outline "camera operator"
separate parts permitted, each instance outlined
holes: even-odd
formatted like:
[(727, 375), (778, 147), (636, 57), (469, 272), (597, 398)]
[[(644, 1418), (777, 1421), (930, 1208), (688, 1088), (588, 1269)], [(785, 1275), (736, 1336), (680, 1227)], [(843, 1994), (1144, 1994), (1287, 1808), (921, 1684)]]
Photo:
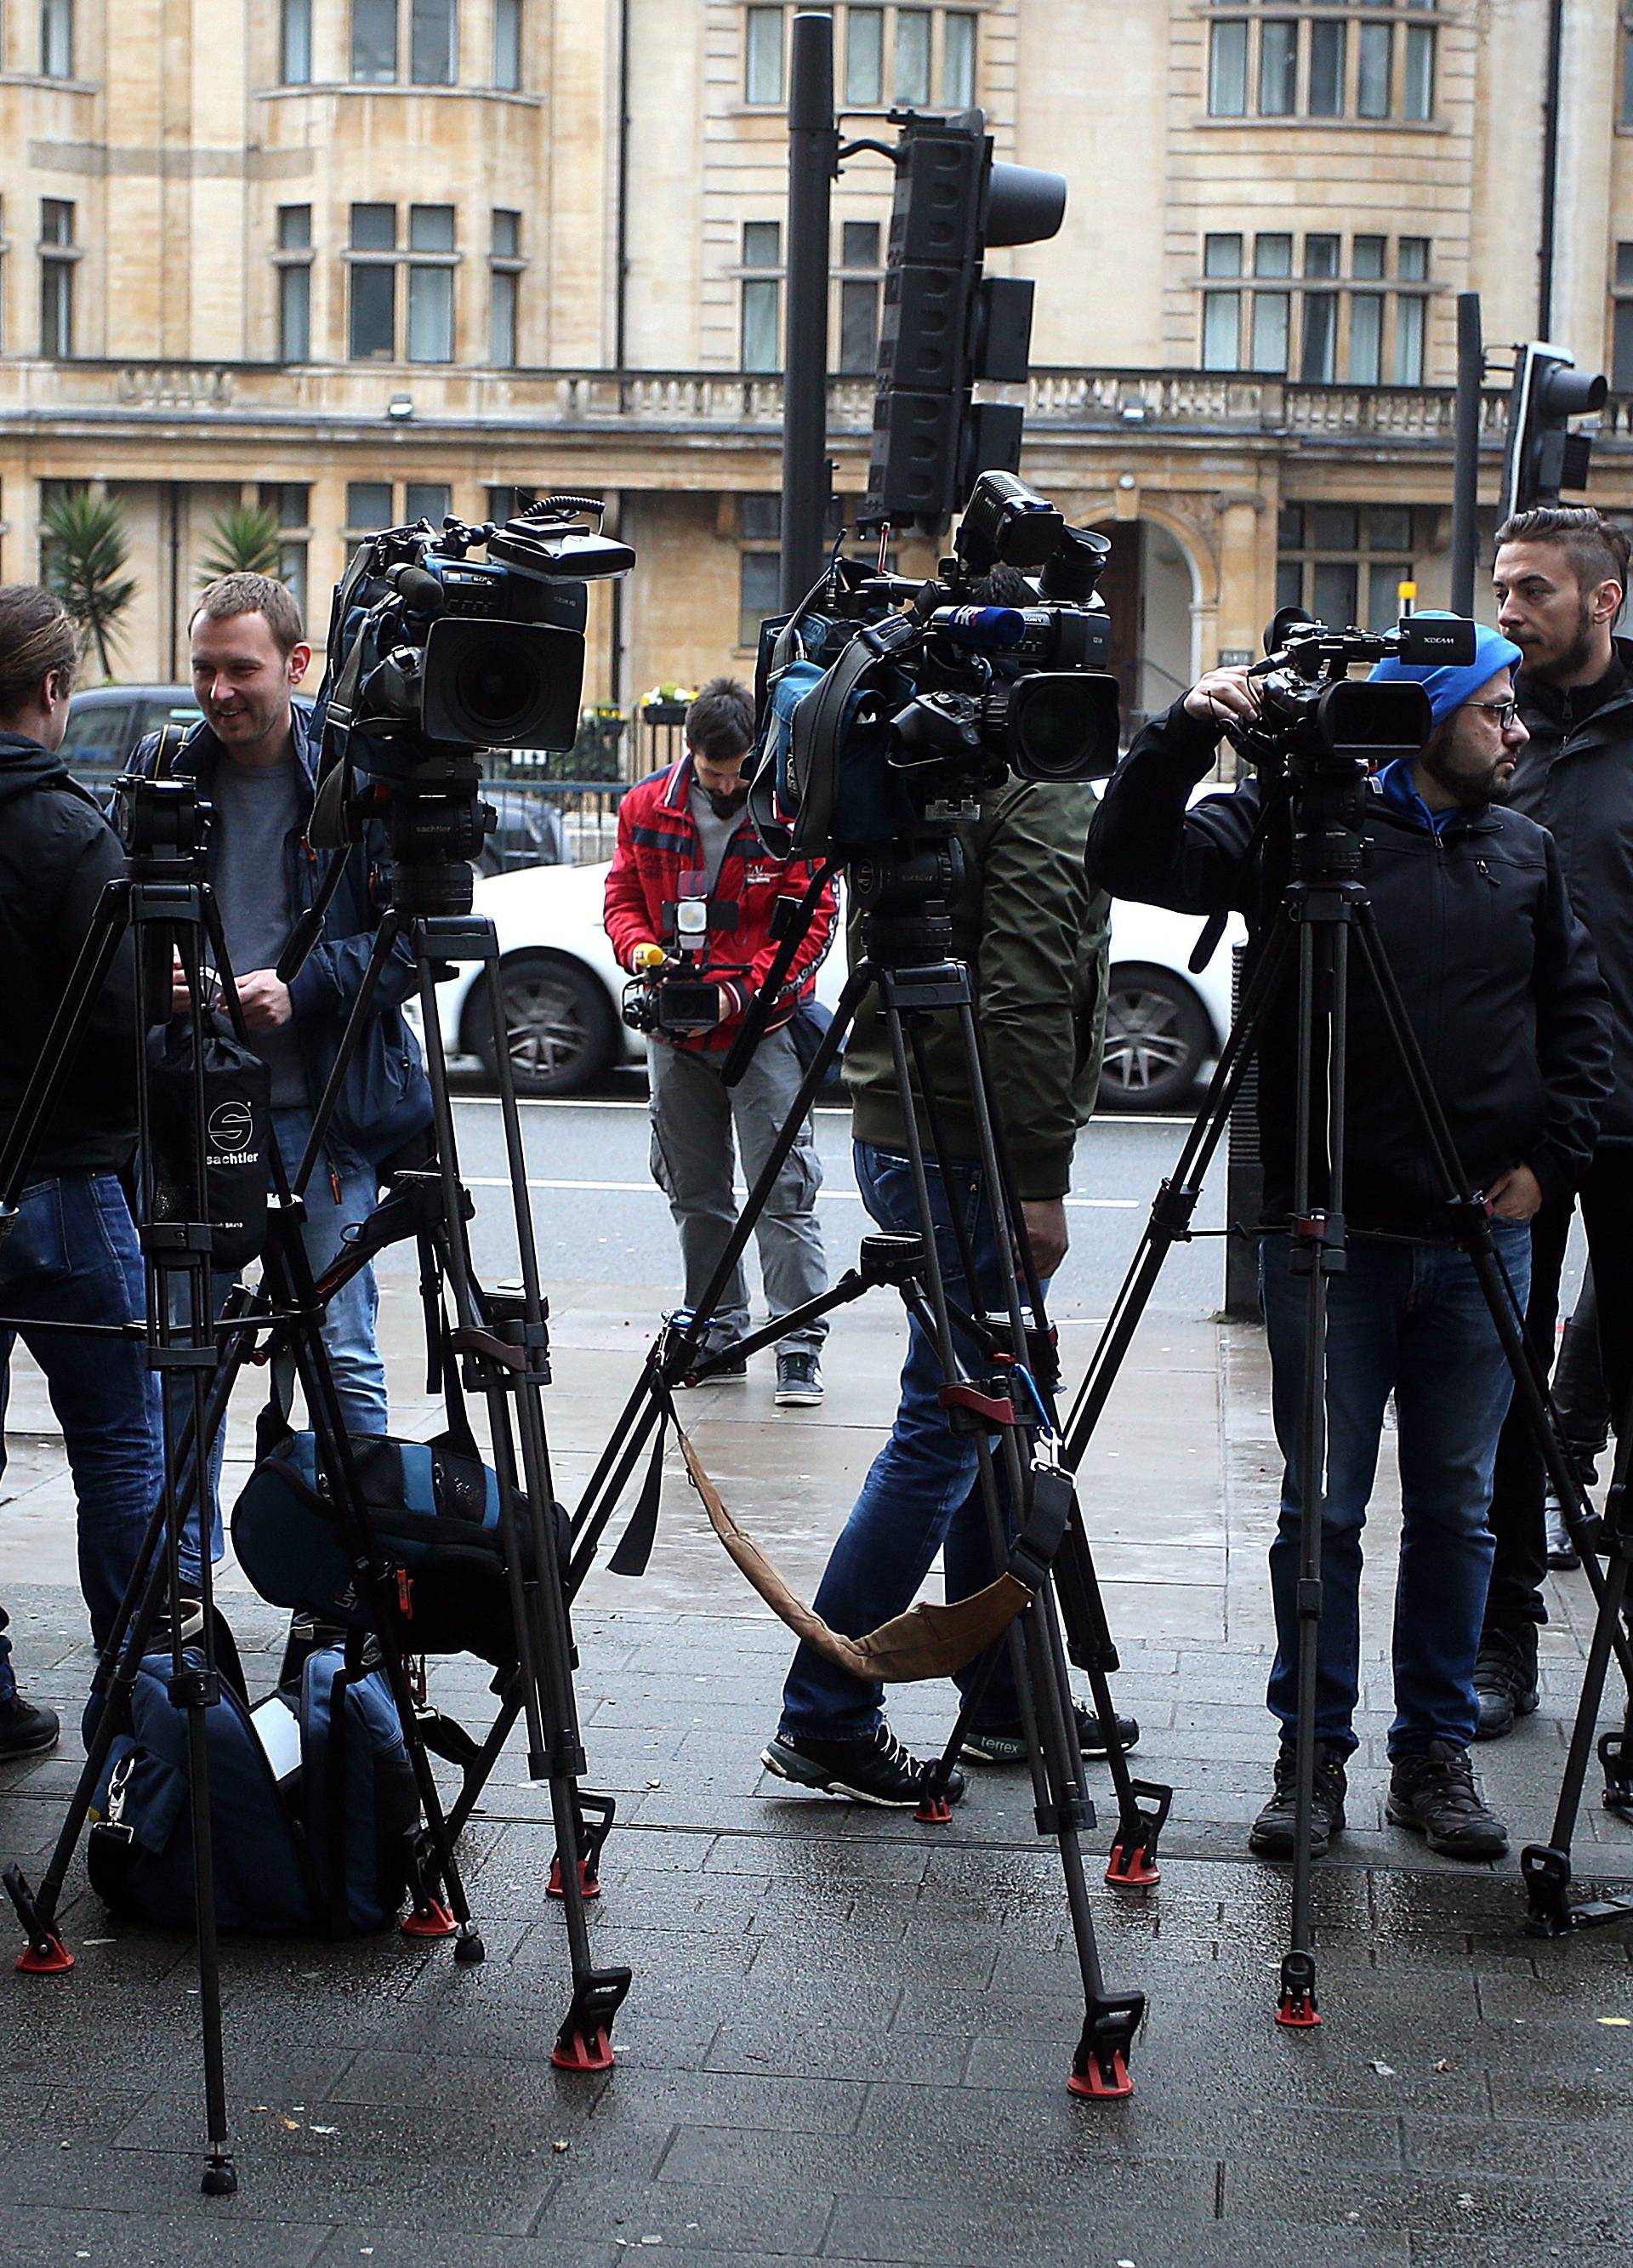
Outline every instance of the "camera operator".
[[(652, 1174), (669, 1202), (680, 1236), (688, 1306), (699, 1302), (735, 1226), (733, 1132), (752, 1184), (795, 1100), (803, 1073), (790, 1024), (832, 939), (835, 901), (830, 886), (791, 964), (780, 1003), (739, 1085), (726, 1089), (718, 1071), (776, 953), (770, 923), (779, 897), (804, 893), (813, 876), (807, 864), (774, 860), (760, 845), (745, 810), (749, 785), (741, 770), (754, 740), (754, 703), (747, 687), (725, 676), (707, 683), (686, 711), (686, 756), (634, 787), (620, 806), (617, 845), (606, 887), (604, 924), (622, 966), (638, 972), (654, 947), (674, 949), (680, 908), (689, 906), (707, 942), (687, 974), (717, 987), (717, 1020), (702, 1030), (651, 1029), (649, 1040)], [(766, 1293), (773, 1319), (822, 1295), (828, 1280), (814, 1202), (822, 1180), (809, 1118), (787, 1159), (755, 1231)], [(818, 1321), (777, 1343), (776, 1403), (816, 1407), (824, 1397), (819, 1358), (828, 1325)], [(726, 1349), (749, 1331), (748, 1292), (740, 1265), (711, 1322), (710, 1351)], [(747, 1359), (729, 1356), (709, 1373), (710, 1382), (747, 1377)]]
[[(1084, 785), (1007, 779), (981, 794), (978, 816), (958, 830), (965, 880), (953, 913), (953, 953), (975, 973), (978, 1017), (1036, 1270), (1047, 1280), (1069, 1248), (1064, 1203), (1077, 1136), (1094, 1106), (1104, 1027), (1107, 900), (1087, 884), (1081, 855), (1092, 801)], [(984, 1588), (994, 1574), (974, 1437), (953, 1430), (938, 1396), (944, 1376), (933, 1339), (913, 1316), (893, 1433), (872, 1466), (821, 1580), (814, 1610), (841, 1634), (860, 1636), (909, 1607), (940, 1551), (949, 1601)], [(847, 1799), (886, 1806), (916, 1807), (927, 1766), (911, 1755), (883, 1719), (881, 1686), (852, 1677), (806, 1643), (800, 1646), (785, 1683), (781, 1722), (761, 1760), (776, 1776)], [(938, 1170), (921, 1099), (914, 1096), (948, 1300), (976, 1313), (1002, 1307), (1001, 1275), (1015, 1270), (1015, 1255), (999, 1251), (995, 1218), (982, 1182), (965, 1058), (956, 1026), (941, 1017), (924, 1026), (926, 1058), (953, 1153), (951, 1182)], [(843, 1074), (852, 1100), (856, 1177), (871, 1216), (887, 1233), (919, 1231), (902, 1110), (883, 1016), (870, 992), (847, 1045)], [(963, 1753), (972, 1764), (1010, 1764), (1025, 1759), (1019, 1704), (1005, 1646)], [(1079, 1705), (1074, 1713), (1084, 1754), (1104, 1755), (1107, 1737), (1098, 1718)], [(981, 1285), (967, 1285), (953, 1226), (954, 1209), (968, 1228)], [(1008, 602), (1001, 568), (975, 595)], [(1119, 1719), (1121, 1745), (1137, 1741), (1137, 1726)], [(948, 1798), (962, 1795), (963, 1774), (954, 1772)]]
[[(213, 810), (207, 862), (250, 1040), (270, 1069), (274, 1135), (291, 1175), (301, 1160), (348, 1016), (360, 990), (379, 918), (369, 879), (379, 846), (373, 835), (352, 848), (320, 941), (289, 986), (278, 978), (275, 966), (297, 920), (312, 905), (321, 873), (307, 838), (318, 756), (306, 711), (291, 699), (312, 659), (295, 599), (283, 585), (261, 575), (236, 572), (210, 584), (200, 597), (190, 628), (192, 678), (203, 718), (163, 769), (169, 776), (194, 778)], [(339, 1107), (306, 1191), (303, 1240), (314, 1270), (321, 1272), (377, 1203), (380, 1166), (430, 1125), (430, 1097), (416, 1042), (400, 1013), (415, 975), (409, 948), (401, 940), (373, 995), (371, 1016), (343, 1084)], [(387, 1385), (376, 1340), (378, 1297), (372, 1269), (365, 1267), (327, 1303), (321, 1329), (349, 1432), (379, 1434), (387, 1431)], [(136, 767), (151, 772), (161, 755), (157, 735), (142, 743)], [(213, 1496), (224, 1442), (218, 1435), (210, 1457)], [(174, 1007), (186, 1007), (186, 988), (178, 973)], [(218, 1306), (232, 1279), (217, 1279)]]
[[(1359, 967), (1349, 984), (1344, 1207), (1350, 1235), (1346, 1271), (1330, 1278), (1327, 1351), (1328, 1473), (1323, 1528), (1313, 1853), (1320, 1855), (1343, 1824), (1346, 1761), (1355, 1746), (1361, 1539), (1387, 1396), (1395, 1395), (1403, 1518), (1393, 1638), (1395, 1705), (1387, 1815), (1450, 1857), (1488, 1859), (1506, 1849), (1506, 1830), (1480, 1798), (1467, 1754), (1478, 1719), (1473, 1677), (1492, 1547), (1485, 1516), (1493, 1459), (1512, 1382), (1469, 1256), (1453, 1241), (1378, 997)], [(1590, 1158), (1608, 1073), (1605, 999), (1585, 932), (1571, 914), (1552, 838), (1502, 803), (1526, 738), (1510, 693), (1519, 647), (1481, 628), (1472, 665), (1432, 668), (1380, 662), (1372, 677), (1423, 685), (1435, 727), (1416, 757), (1394, 760), (1361, 792), (1358, 817), (1374, 918), (1466, 1171), (1489, 1198), (1497, 1255), (1524, 1299), (1532, 1214), (1576, 1185)], [(1188, 793), (1210, 769), (1223, 725), (1257, 715), (1260, 697), (1246, 670), (1213, 672), (1141, 734), (1108, 785), (1089, 842), (1090, 873), (1116, 894), (1195, 914), (1239, 908), (1260, 939), (1281, 908), (1289, 827), (1280, 813), (1253, 855), (1262, 792), (1258, 779), (1187, 808)], [(1294, 1848), (1301, 1403), (1307, 1298), (1285, 1228), (1295, 1169), (1297, 986), (1287, 983), (1262, 1031), (1259, 1110), (1268, 1221), (1261, 1264), (1277, 1437), (1285, 1462), (1279, 1528), (1269, 1555), (1278, 1643), (1267, 1701), (1283, 1732), (1273, 1792), (1249, 1837), (1257, 1854), (1287, 1858)], [(1323, 1205), (1328, 1139), (1317, 1092), (1312, 1139), (1311, 1204)]]
[[(98, 1645), (108, 1638), (161, 1484), (157, 1393), (140, 1340), (30, 1326), (89, 1323), (107, 1333), (145, 1319), (144, 1266), (120, 1174), (130, 1161), (136, 1136), (135, 948), (127, 937), (94, 1005), (0, 1252), (0, 1419), (4, 1417), (12, 1343), (20, 1335), (44, 1374), (64, 1439), (77, 1501), (79, 1578)], [(58, 600), (37, 587), (0, 587), (0, 1143), (8, 1138), (107, 883), (125, 873), (121, 845), (92, 796), (72, 780), (60, 757), (80, 654), (80, 633)], [(30, 1705), (16, 1690), (7, 1637), (0, 1634), (0, 1755), (22, 1755), (52, 1745), (59, 1728), (54, 1712)]]
[[(1612, 1003), (1613, 1086), (1592, 1161), (1580, 1182), (1580, 1203), (1598, 1294), (1598, 1332), (1613, 1423), (1621, 1426), (1633, 1386), (1633, 642), (1612, 635), (1629, 585), (1629, 539), (1593, 508), (1541, 507), (1511, 519), (1498, 530), (1493, 578), (1500, 628), (1522, 653), (1514, 688), (1529, 739), (1516, 766), (1510, 802), (1553, 834), (1574, 909), (1589, 932)], [(1542, 1594), (1548, 1558), (1543, 1466), (1528, 1431), (1515, 1416), (1503, 1428), (1490, 1509), (1496, 1549), (1475, 1683), (1480, 1699), (1479, 1738), (1500, 1737), (1538, 1705), (1537, 1628), (1548, 1619)], [(1569, 1189), (1551, 1196), (1533, 1223), (1528, 1332), (1545, 1366), (1554, 1362), (1560, 1279), (1574, 1208)]]

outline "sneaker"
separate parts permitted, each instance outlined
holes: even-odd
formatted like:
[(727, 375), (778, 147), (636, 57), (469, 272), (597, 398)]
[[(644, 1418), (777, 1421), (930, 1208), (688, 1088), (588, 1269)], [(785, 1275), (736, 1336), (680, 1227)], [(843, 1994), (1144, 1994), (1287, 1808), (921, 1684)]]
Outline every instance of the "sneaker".
[(814, 1407), (822, 1404), (824, 1389), (817, 1355), (807, 1351), (777, 1354), (775, 1403), (781, 1407)]
[(26, 1756), (51, 1749), (58, 1741), (61, 1725), (56, 1712), (29, 1703), (20, 1692), (14, 1692), (0, 1705), (0, 1760)]
[(1551, 1570), (1564, 1572), (1576, 1570), (1580, 1565), (1580, 1557), (1565, 1522), (1559, 1501), (1550, 1491), (1544, 1500), (1547, 1563)]
[[(1291, 1742), (1284, 1742), (1276, 1758), (1273, 1794), (1256, 1818), (1249, 1833), (1249, 1848), (1256, 1856), (1290, 1860), (1295, 1853), (1296, 1788), (1295, 1749)], [(1312, 1859), (1326, 1856), (1331, 1838), (1344, 1827), (1344, 1802), (1347, 1786), (1344, 1753), (1330, 1742), (1317, 1742), (1315, 1749), (1310, 1850)]]
[(1528, 1624), (1515, 1633), (1489, 1631), (1482, 1636), (1474, 1674), (1474, 1685), (1479, 1711), (1475, 1736), (1478, 1741), (1504, 1737), (1512, 1730), (1517, 1719), (1534, 1712), (1539, 1705), (1535, 1627)]
[[(870, 1735), (840, 1740), (827, 1740), (779, 1733), (762, 1751), (761, 1764), (779, 1778), (845, 1799), (882, 1807), (916, 1808), (922, 1800), (931, 1765), (915, 1758), (883, 1722)], [(964, 1775), (954, 1769), (945, 1794), (948, 1803), (958, 1803), (965, 1790)]]
[(1394, 1761), (1386, 1807), (1387, 1820), (1423, 1834), (1431, 1851), (1456, 1858), (1479, 1859), (1502, 1857), (1509, 1848), (1508, 1830), (1484, 1804), (1475, 1780), (1467, 1750), (1438, 1740), (1425, 1752), (1406, 1755)]
[[(740, 1382), (747, 1379), (748, 1367), (747, 1357), (739, 1354), (726, 1354), (703, 1373), (686, 1375), (680, 1382), (686, 1388), (724, 1383)], [(711, 1360), (706, 1354), (701, 1360)]]
[[(1026, 1760), (1026, 1749), (1019, 1727), (1000, 1728), (984, 1727), (970, 1731), (963, 1748), (963, 1756), (972, 1764), (1000, 1766), (1019, 1764)], [(1073, 1703), (1073, 1714), (1080, 1752), (1085, 1758), (1104, 1759), (1109, 1745), (1102, 1719), (1081, 1703)], [(1134, 1719), (1119, 1714), (1115, 1719), (1117, 1746), (1126, 1753), (1138, 1745), (1139, 1727)]]

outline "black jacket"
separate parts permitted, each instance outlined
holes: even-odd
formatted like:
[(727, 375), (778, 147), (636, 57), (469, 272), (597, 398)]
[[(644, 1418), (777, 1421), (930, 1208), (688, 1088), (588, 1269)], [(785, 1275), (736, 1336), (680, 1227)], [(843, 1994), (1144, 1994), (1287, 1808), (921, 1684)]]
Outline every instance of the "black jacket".
[(1556, 843), (1573, 909), (1589, 932), (1610, 998), (1613, 1023), (1613, 1086), (1601, 1125), (1600, 1142), (1633, 1145), (1633, 640), (1615, 640), (1622, 684), (1578, 721), (1572, 714), (1571, 696), (1532, 681), (1522, 666), (1515, 682), (1521, 716), (1532, 738), (1516, 767), (1508, 803), (1548, 829)]
[[(382, 1162), (430, 1125), (432, 1104), (417, 1042), (402, 1018), (401, 1005), (414, 988), (416, 966), (407, 940), (398, 938), (380, 977), (364, 1032), (348, 1069), (331, 1129), (341, 1146), (371, 1162)], [(291, 1005), (312, 1107), (323, 1094), (352, 1006), (361, 990), (381, 916), (370, 881), (385, 852), (381, 829), (371, 821), (364, 840), (347, 853), (345, 872), (327, 916), (323, 935), (291, 986)], [(292, 711), (294, 747), (300, 783), (296, 824), (284, 843), (286, 902), (291, 927), (312, 904), (324, 870), (305, 836), (314, 796), (316, 755), (302, 711)], [(167, 770), (169, 776), (195, 778), (206, 800), (224, 752), (207, 723), (195, 725)], [(133, 761), (133, 770), (152, 772), (160, 736), (144, 739)]]
[[(16, 1113), (107, 883), (125, 872), (122, 848), (94, 799), (71, 779), (62, 760), (33, 740), (0, 734), (0, 1142), (9, 1138)], [(136, 1138), (136, 1014), (134, 945), (126, 937), (90, 1018), (30, 1175), (72, 1170), (117, 1170), (129, 1160)]]
[[(1497, 805), (1458, 815), (1437, 835), (1372, 792), (1365, 796), (1361, 824), (1368, 848), (1364, 874), (1379, 931), (1467, 1176), (1482, 1189), (1510, 1166), (1529, 1164), (1548, 1199), (1574, 1188), (1589, 1161), (1609, 1079), (1608, 1007), (1585, 930), (1572, 916), (1553, 840), (1530, 820)], [(1261, 807), (1257, 780), (1187, 807), (1187, 794), (1210, 765), (1217, 735), (1177, 706), (1142, 732), (1107, 787), (1088, 843), (1090, 876), (1114, 894), (1197, 915), (1231, 908), (1247, 915), (1257, 945), (1285, 873), (1286, 828), (1273, 824), (1251, 869), (1242, 864)], [(1358, 1226), (1422, 1228), (1432, 1222), (1442, 1197), (1372, 983), (1353, 951), (1349, 1017), (1346, 1211)], [(1292, 1199), (1297, 1003), (1290, 983), (1269, 1016), (1261, 1052), (1259, 1108), (1267, 1216), (1284, 1215)], [(1318, 1174), (1312, 1202), (1328, 1196)]]

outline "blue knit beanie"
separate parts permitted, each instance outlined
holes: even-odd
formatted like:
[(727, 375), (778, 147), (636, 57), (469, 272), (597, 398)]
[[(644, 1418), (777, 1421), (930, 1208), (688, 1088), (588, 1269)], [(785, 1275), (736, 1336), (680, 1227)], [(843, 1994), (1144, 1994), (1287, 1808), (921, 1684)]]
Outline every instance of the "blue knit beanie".
[[(1420, 683), (1428, 694), (1436, 726), (1504, 668), (1515, 666), (1522, 659), (1521, 649), (1493, 629), (1476, 623), (1475, 659), (1463, 667), (1404, 666), (1392, 657), (1379, 662), (1370, 673), (1370, 680)], [(1457, 619), (1442, 610), (1423, 610), (1416, 619)]]

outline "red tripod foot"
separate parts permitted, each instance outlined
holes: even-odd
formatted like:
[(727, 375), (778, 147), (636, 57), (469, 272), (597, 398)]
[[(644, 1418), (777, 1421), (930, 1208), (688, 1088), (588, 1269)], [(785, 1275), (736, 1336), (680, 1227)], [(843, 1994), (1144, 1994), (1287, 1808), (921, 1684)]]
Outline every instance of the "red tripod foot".
[[(600, 1897), (601, 1894), (601, 1886), (590, 1859), (585, 1858), (577, 1861), (581, 1895), (585, 1901)], [(552, 1898), (560, 1899), (564, 1896), (561, 1860), (558, 1857), (553, 1860), (546, 1894)]]
[(577, 2031), (560, 2038), (552, 2051), (551, 2061), (557, 2069), (581, 2073), (595, 2073), (613, 2069), (614, 2060), (608, 2034), (605, 2029), (597, 2028), (588, 2031)]
[(945, 1795), (938, 1793), (926, 1794), (913, 1815), (919, 1823), (940, 1825), (951, 1824), (953, 1816), (952, 1806)]
[(50, 1975), (66, 1973), (76, 1966), (76, 1957), (68, 1948), (60, 1936), (52, 1933), (40, 1946), (31, 1942), (17, 1958), (16, 1969), (23, 1974)]
[(1142, 1887), (1153, 1885), (1160, 1881), (1160, 1870), (1143, 1845), (1125, 1845), (1120, 1841), (1112, 1847), (1105, 1874), (1106, 1882), (1115, 1887)]
[(456, 1933), (458, 1926), (450, 1909), (439, 1901), (432, 1900), (423, 1909), (417, 1908), (409, 1913), (401, 1924), (401, 1934), (412, 1939), (441, 1939)]
[(1294, 1951), (1284, 1958), (1281, 1974), (1282, 1993), (1275, 2018), (1277, 2024), (1289, 2029), (1309, 2029), (1319, 2026), (1321, 2021), (1316, 2001), (1314, 1958), (1306, 1951)]
[(1135, 2088), (1122, 2051), (1113, 2051), (1106, 2059), (1092, 2058), (1085, 2073), (1073, 2072), (1067, 2081), (1069, 2091), (1078, 2096), (1100, 2100), (1120, 2099), (1132, 2095)]

